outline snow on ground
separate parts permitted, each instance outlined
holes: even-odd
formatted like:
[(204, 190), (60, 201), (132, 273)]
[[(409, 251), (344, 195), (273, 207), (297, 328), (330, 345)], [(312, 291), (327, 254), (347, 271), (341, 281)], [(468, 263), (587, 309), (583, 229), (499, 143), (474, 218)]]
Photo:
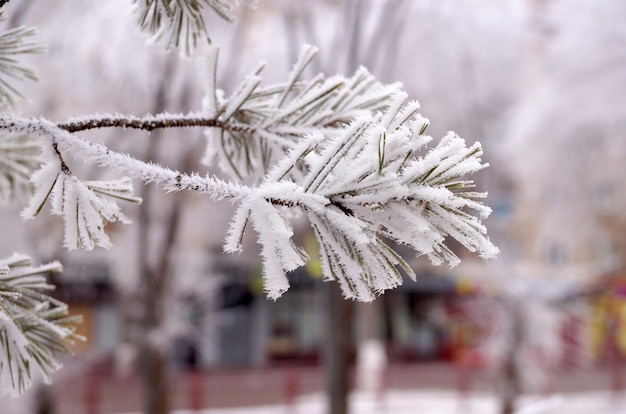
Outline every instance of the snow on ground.
[[(378, 413), (401, 414), (417, 413), (430, 414), (497, 414), (497, 400), (493, 394), (481, 393), (468, 394), (465, 398), (459, 398), (459, 394), (453, 391), (441, 391), (388, 391), (381, 400), (359, 393), (354, 393), (351, 397), (351, 412), (355, 414), (373, 414)], [(557, 394), (550, 396), (525, 396), (520, 399), (517, 414), (617, 414), (626, 412), (626, 394), (615, 395), (609, 391), (595, 391), (575, 394)], [(321, 414), (325, 412), (325, 404), (324, 395), (320, 393), (303, 396), (297, 400), (293, 406), (278, 405), (204, 410), (202, 414)], [(192, 414), (198, 411), (174, 411), (174, 414)]]

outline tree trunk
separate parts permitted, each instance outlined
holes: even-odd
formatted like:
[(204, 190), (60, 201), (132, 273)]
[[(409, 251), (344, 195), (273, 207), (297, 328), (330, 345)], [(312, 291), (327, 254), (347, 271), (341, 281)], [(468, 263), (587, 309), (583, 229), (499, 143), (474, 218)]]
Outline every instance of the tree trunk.
[(352, 331), (352, 302), (343, 298), (338, 283), (326, 283), (328, 305), (327, 319), (326, 374), (328, 405), (328, 414), (348, 414), (348, 400), (350, 384), (349, 373), (349, 360)]
[(165, 353), (159, 347), (148, 344), (143, 347), (140, 358), (142, 367), (141, 372), (143, 390), (143, 410), (144, 414), (165, 414), (169, 413), (169, 409), (167, 376), (167, 358)]
[(504, 309), (509, 313), (509, 320), (511, 325), (506, 347), (501, 386), (500, 414), (513, 414), (515, 411), (515, 402), (521, 391), (521, 381), (517, 356), (524, 338), (524, 325), (521, 304), (513, 299), (509, 299), (509, 303), (505, 303)]
[[(157, 339), (158, 331), (163, 325), (167, 298), (166, 293), (170, 283), (170, 260), (179, 223), (182, 197), (180, 194), (174, 195), (172, 205), (166, 217), (156, 218), (151, 207), (154, 188), (152, 185), (141, 186), (140, 196), (143, 200), (138, 213), (138, 224), (139, 264), (141, 315), (139, 330), (139, 367), (142, 384), (142, 402), (144, 414), (169, 414), (168, 358), (165, 345), (162, 339)], [(166, 110), (168, 99), (168, 81), (177, 68), (175, 59), (171, 58), (165, 62), (163, 69), (163, 80), (154, 98), (153, 113), (160, 113)], [(145, 155), (146, 160), (152, 161), (156, 159), (162, 135), (160, 131), (154, 131)], [(151, 239), (150, 229), (159, 221), (165, 221), (165, 235), (158, 242)], [(152, 251), (158, 251), (157, 255), (152, 255)]]
[[(143, 263), (141, 276), (143, 288), (141, 302), (143, 307), (140, 331), (140, 368), (143, 387), (143, 405), (145, 414), (165, 414), (169, 413), (168, 368), (168, 359), (166, 347), (163, 339), (154, 337), (159, 335), (158, 331), (163, 327), (168, 298), (166, 293), (169, 291), (171, 274), (170, 263), (180, 222), (183, 199), (183, 194), (175, 194), (173, 197), (172, 208), (166, 219), (166, 227), (156, 268), (152, 268), (147, 261), (147, 251)], [(141, 226), (146, 232), (149, 221)], [(147, 233), (142, 235), (147, 238)]]
[(56, 414), (54, 399), (49, 385), (40, 383), (41, 384), (36, 385), (35, 398), (35, 406), (34, 410), (35, 414)]

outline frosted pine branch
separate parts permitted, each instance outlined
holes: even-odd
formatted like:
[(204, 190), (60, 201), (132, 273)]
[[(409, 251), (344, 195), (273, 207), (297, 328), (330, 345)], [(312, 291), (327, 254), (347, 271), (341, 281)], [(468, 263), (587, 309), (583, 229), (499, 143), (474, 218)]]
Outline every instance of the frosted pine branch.
[[(225, 123), (235, 122), (239, 125), (248, 125), (251, 132), (220, 128), (210, 128), (206, 130), (208, 150), (204, 160), (208, 164), (217, 160), (224, 170), (231, 172), (239, 179), (251, 177), (258, 181), (264, 177), (303, 136), (320, 133), (324, 136), (340, 132), (346, 123), (360, 116), (371, 116), (372, 112), (385, 109), (391, 96), (401, 90), (398, 84), (385, 85), (377, 81), (365, 68), (361, 68), (351, 77), (335, 76), (326, 78), (321, 74), (306, 82), (298, 79), (317, 52), (316, 48), (306, 45), (301, 53), (299, 60), (294, 66), (287, 82), (262, 86), (260, 75), (264, 65), (254, 68), (230, 97), (224, 99), (211, 80), (215, 78), (215, 63), (209, 64), (207, 88), (205, 98), (207, 112), (212, 108), (225, 108), (216, 114), (216, 118)], [(296, 164), (289, 174), (298, 174), (302, 166)]]
[[(405, 102), (406, 94), (400, 93), (392, 96), (388, 109), (384, 114), (358, 118), (341, 130), (324, 135), (320, 131), (299, 141), (267, 175), (253, 196), (241, 204), (230, 227), (225, 249), (230, 252), (240, 250), (243, 235), (250, 222), (257, 233), (263, 254), (267, 294), (273, 298), (280, 296), (289, 285), (286, 273), (301, 265), (302, 259), (291, 239), (292, 233), (287, 217), (277, 207), (297, 208), (303, 211), (310, 223), (318, 240), (324, 277), (339, 283), (346, 297), (366, 301), (373, 300), (377, 294), (402, 284), (401, 269), (414, 278), (410, 267), (387, 240), (408, 246), (419, 255), (427, 255), (434, 264), (448, 263), (455, 266), (460, 260), (446, 245), (448, 237), (454, 238), (468, 249), (485, 258), (494, 257), (499, 251), (489, 240), (480, 219), (489, 216), (490, 209), (478, 201), (484, 194), (464, 191), (474, 186), (472, 182), (463, 178), (487, 167), (479, 161), (482, 151), (478, 143), (466, 148), (464, 140), (451, 133), (430, 149), (426, 147), (433, 139), (423, 134), (429, 122), (417, 113), (419, 107), (416, 102)], [(283, 228), (280, 238), (270, 232), (271, 228)], [(303, 169), (299, 175), (290, 173), (298, 163)], [(469, 214), (467, 208), (479, 212), (479, 218)], [(268, 200), (275, 210), (269, 209)]]
[(31, 180), (35, 186), (35, 192), (26, 208), (22, 211), (22, 218), (27, 219), (36, 217), (51, 199), (52, 213), (63, 217), (65, 230), (65, 246), (70, 249), (83, 249), (90, 250), (97, 246), (108, 248), (111, 243), (105, 231), (105, 225), (110, 222), (118, 221), (130, 223), (117, 204), (117, 200), (136, 202), (141, 201), (132, 195), (132, 185), (130, 181), (82, 181), (72, 173), (64, 158), (65, 154), (93, 162), (104, 168), (120, 172), (130, 177), (139, 179), (147, 183), (159, 183), (168, 191), (189, 190), (208, 194), (212, 199), (233, 198), (241, 197), (249, 192), (245, 187), (208, 176), (202, 177), (196, 174), (191, 175), (154, 164), (141, 161), (128, 155), (115, 152), (103, 145), (90, 142), (70, 133), (47, 120), (30, 120), (13, 117), (9, 118), (0, 116), (0, 128), (5, 132), (5, 139), (25, 135), (35, 136), (41, 138), (44, 158), (48, 159), (47, 163), (32, 175)]
[(10, 390), (19, 394), (30, 385), (33, 369), (37, 369), (48, 383), (52, 373), (62, 366), (52, 352), (69, 353), (72, 342), (83, 338), (75, 334), (75, 326), (81, 322), (80, 318), (68, 316), (68, 310), (66, 305), (54, 299), (46, 294), (55, 287), (45, 282), (45, 275), (50, 272), (59, 272), (62, 268), (58, 262), (33, 267), (29, 257), (15, 254), (8, 258), (0, 260), (0, 345), (0, 388), (4, 391)]
[[(48, 148), (48, 157), (59, 159), (59, 171), (72, 174), (63, 167), (65, 161), (60, 157), (61, 152), (80, 158), (87, 159), (104, 168), (120, 172), (148, 183), (156, 183), (161, 184), (169, 191), (191, 190), (210, 194), (212, 198), (216, 200), (224, 198), (243, 196), (246, 192), (243, 187), (209, 176), (202, 177), (196, 174), (191, 175), (151, 163), (145, 162), (125, 154), (118, 153), (101, 144), (96, 144), (70, 133), (50, 121), (43, 119), (27, 119), (16, 117), (8, 117), (0, 115), (0, 130), (4, 131), (6, 137), (23, 135), (23, 134), (40, 137), (44, 140), (43, 149)], [(64, 125), (73, 125), (72, 121)]]
[[(474, 185), (466, 177), (486, 167), (481, 161), (482, 149), (478, 143), (468, 147), (460, 137), (451, 133), (429, 148), (433, 138), (423, 135), (429, 122), (418, 113), (419, 103), (408, 99), (398, 85), (382, 85), (362, 68), (351, 78), (319, 76), (308, 82), (297, 79), (316, 52), (314, 48), (305, 48), (286, 83), (261, 87), (261, 65), (254, 69), (230, 98), (222, 99), (210, 80), (205, 101), (206, 116), (195, 113), (185, 115), (163, 114), (141, 117), (110, 115), (78, 118), (56, 124), (44, 119), (32, 120), (0, 116), (0, 128), (10, 137), (33, 135), (41, 138), (47, 163), (31, 178), (37, 189), (22, 217), (35, 217), (50, 198), (53, 212), (64, 217), (67, 248), (87, 248), (111, 246), (103, 225), (112, 221), (128, 222), (115, 200), (136, 201), (129, 181), (83, 182), (72, 173), (65, 158), (79, 158), (144, 182), (161, 184), (166, 191), (189, 190), (207, 194), (214, 200), (229, 198), (240, 203), (226, 238), (225, 251), (241, 251), (243, 235), (250, 224), (257, 233), (265, 268), (266, 288), (270, 297), (277, 298), (289, 285), (286, 274), (304, 264), (308, 258), (292, 240), (293, 231), (284, 209), (300, 210), (307, 217), (318, 240), (325, 278), (338, 281), (347, 297), (366, 301), (402, 282), (400, 268), (413, 277), (409, 264), (396, 252), (390, 241), (410, 247), (419, 255), (427, 255), (433, 263), (456, 265), (460, 259), (446, 246), (449, 237), (485, 258), (496, 256), (498, 249), (490, 242), (481, 221), (492, 211), (479, 201), (485, 194), (469, 191)], [(251, 175), (258, 184), (252, 188), (228, 182), (216, 177), (182, 173), (163, 166), (148, 163), (78, 137), (75, 132), (89, 129), (110, 127), (144, 129), (206, 127), (209, 146), (215, 148), (222, 165), (240, 177)], [(216, 53), (209, 68), (215, 68)], [(473, 209), (479, 216), (466, 212)]]
[[(168, 49), (173, 47), (179, 48), (184, 55), (189, 56), (198, 45), (203, 43), (208, 44), (210, 40), (203, 13), (205, 8), (209, 8), (225, 20), (229, 21), (233, 20), (232, 12), (238, 1), (234, 0), (133, 0), (140, 27), (151, 35), (154, 41), (163, 42)], [(246, 0), (252, 6), (256, 1)]]
[[(36, 80), (37, 77), (34, 70), (22, 64), (17, 58), (18, 56), (39, 53), (44, 50), (32, 40), (36, 32), (33, 28), (19, 27), (0, 33), (0, 103), (4, 105), (15, 106), (18, 99), (22, 98), (22, 94), (16, 84), (25, 80)], [(0, 15), (0, 21), (4, 20), (4, 16)]]
[(31, 173), (41, 165), (41, 149), (37, 141), (31, 137), (25, 136), (19, 136), (11, 139), (0, 139), (0, 203), (8, 203), (13, 201), (17, 196), (22, 195), (29, 194), (32, 189), (29, 180)]

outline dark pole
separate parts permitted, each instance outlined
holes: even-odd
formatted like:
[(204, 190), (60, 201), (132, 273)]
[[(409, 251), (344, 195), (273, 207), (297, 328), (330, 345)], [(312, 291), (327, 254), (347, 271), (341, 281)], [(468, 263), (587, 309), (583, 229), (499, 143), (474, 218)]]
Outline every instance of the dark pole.
[(326, 383), (328, 399), (328, 414), (348, 414), (348, 398), (350, 385), (349, 370), (349, 362), (352, 334), (352, 313), (353, 305), (352, 301), (343, 298), (339, 285), (334, 282), (326, 283), (326, 295), (328, 302), (327, 309), (326, 356)]

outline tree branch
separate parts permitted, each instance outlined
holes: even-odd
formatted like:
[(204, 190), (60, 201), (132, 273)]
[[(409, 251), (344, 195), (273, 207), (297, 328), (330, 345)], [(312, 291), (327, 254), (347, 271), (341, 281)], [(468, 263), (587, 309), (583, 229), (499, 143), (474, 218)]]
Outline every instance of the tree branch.
[(9, 136), (32, 135), (51, 140), (48, 145), (52, 146), (53, 155), (57, 157), (62, 153), (72, 155), (77, 158), (89, 159), (94, 163), (103, 168), (122, 172), (132, 178), (138, 179), (146, 183), (161, 183), (167, 191), (178, 191), (186, 189), (208, 194), (215, 200), (227, 198), (237, 198), (249, 194), (250, 190), (247, 186), (230, 183), (209, 175), (202, 177), (197, 174), (187, 174), (148, 162), (141, 161), (128, 155), (116, 152), (101, 144), (97, 144), (70, 133), (56, 124), (44, 119), (38, 120), (32, 120), (16, 117), (8, 117), (0, 114), (0, 128)]
[(72, 133), (93, 129), (106, 128), (125, 128), (138, 129), (148, 131), (152, 131), (156, 129), (200, 127), (205, 128), (214, 127), (229, 131), (249, 133), (254, 133), (256, 128), (243, 125), (224, 122), (218, 119), (202, 117), (201, 115), (193, 113), (183, 115), (179, 114), (160, 113), (156, 115), (147, 115), (143, 117), (139, 117), (122, 115), (106, 115), (96, 116), (89, 118), (77, 118), (62, 122), (56, 123), (57, 127)]

